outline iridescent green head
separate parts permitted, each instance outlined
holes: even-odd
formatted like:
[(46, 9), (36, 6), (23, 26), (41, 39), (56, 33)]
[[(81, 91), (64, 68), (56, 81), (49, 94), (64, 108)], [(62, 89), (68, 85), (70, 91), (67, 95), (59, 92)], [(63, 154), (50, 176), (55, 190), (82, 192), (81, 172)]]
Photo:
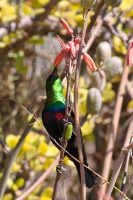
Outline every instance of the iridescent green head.
[(61, 81), (57, 73), (57, 69), (55, 67), (53, 71), (47, 79), (46, 84), (47, 101), (48, 104), (58, 102), (56, 101), (60, 101), (64, 103), (65, 103), (65, 98), (63, 94), (62, 89), (63, 89)]

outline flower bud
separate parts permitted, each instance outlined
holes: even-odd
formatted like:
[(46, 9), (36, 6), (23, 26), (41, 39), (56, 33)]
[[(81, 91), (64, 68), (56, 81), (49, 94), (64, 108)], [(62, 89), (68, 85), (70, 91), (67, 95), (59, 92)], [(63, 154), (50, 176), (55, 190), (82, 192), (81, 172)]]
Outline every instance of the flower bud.
[(120, 5), (122, 1), (123, 0), (104, 0), (105, 4), (108, 6), (116, 7)]
[(76, 37), (74, 41), (75, 45), (76, 47), (76, 45), (81, 43), (81, 38), (80, 37)]
[(95, 0), (81, 0), (81, 6), (85, 9), (91, 9), (92, 5), (93, 7), (94, 1)]
[(88, 54), (83, 52), (82, 55), (83, 53), (83, 57), (86, 64), (92, 71), (96, 71), (97, 69), (97, 68), (93, 60)]
[(88, 95), (87, 96), (87, 110), (88, 114), (95, 115), (93, 114), (98, 114), (101, 109), (102, 105), (102, 99), (101, 94), (97, 88), (91, 88), (89, 91)]
[(62, 39), (57, 35), (57, 37), (59, 41), (62, 48), (66, 45)]
[(101, 91), (103, 91), (106, 85), (106, 76), (104, 71), (102, 70), (98, 71), (97, 71), (93, 73), (92, 77), (92, 81), (91, 86), (96, 88), (100, 90)]
[(70, 27), (66, 21), (67, 20), (65, 20), (62, 18), (60, 18), (60, 21), (62, 25), (67, 31), (68, 34), (73, 34), (73, 31)]
[(71, 42), (68, 42), (68, 44), (70, 47), (70, 53), (73, 58), (75, 58), (76, 54), (76, 49), (73, 41), (69, 41)]
[(121, 73), (122, 69), (122, 63), (121, 59), (116, 56), (113, 57), (109, 60), (108, 61), (106, 64), (105, 69), (104, 70), (108, 81), (109, 80), (113, 78), (117, 75)]
[(61, 63), (63, 59), (64, 55), (64, 51), (63, 50), (59, 53), (58, 53), (55, 59), (54, 64), (55, 68), (57, 68)]
[(105, 41), (102, 42), (98, 44), (100, 45), (97, 46), (96, 53), (96, 61), (99, 67), (105, 65), (107, 62), (111, 57), (111, 48), (109, 43)]

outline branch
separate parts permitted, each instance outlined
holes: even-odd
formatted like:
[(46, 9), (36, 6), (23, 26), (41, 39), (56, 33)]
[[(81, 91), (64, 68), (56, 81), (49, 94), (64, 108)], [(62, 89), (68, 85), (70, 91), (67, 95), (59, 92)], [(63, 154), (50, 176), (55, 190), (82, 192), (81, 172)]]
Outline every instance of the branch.
[(132, 88), (129, 81), (127, 79), (126, 89), (131, 99), (132, 101), (133, 99), (133, 95)]
[(2, 149), (6, 155), (8, 155), (10, 150), (10, 149), (6, 144), (4, 140), (0, 137), (0, 144), (2, 148)]
[(81, 43), (79, 49), (77, 60), (76, 72), (75, 76), (75, 80), (74, 95), (74, 103), (75, 119), (75, 128), (77, 136), (78, 150), (79, 157), (80, 163), (80, 170), (81, 178), (82, 194), (82, 200), (85, 200), (86, 198), (86, 190), (85, 179), (84, 168), (84, 164), (82, 150), (82, 146), (80, 130), (79, 116), (78, 107), (78, 92), (79, 76), (81, 60), (82, 49), (83, 47), (85, 35), (87, 27), (87, 22), (89, 15), (89, 11), (86, 16), (86, 18), (84, 24), (83, 30), (81, 38)]
[(95, 40), (101, 27), (103, 23), (103, 19), (100, 18), (102, 17), (99, 17), (98, 22), (98, 24), (97, 24), (93, 33), (89, 39), (84, 49), (85, 52), (87, 52), (90, 48)]
[[(133, 183), (133, 173), (129, 178), (129, 179), (125, 186), (123, 190), (123, 193), (126, 194), (132, 185)], [(118, 200), (124, 200), (124, 197), (121, 193), (118, 198)]]
[[(123, 189), (124, 189), (127, 178), (127, 174), (128, 170), (130, 157), (131, 155), (131, 151), (130, 151), (133, 147), (133, 143), (132, 143), (125, 149), (129, 149), (127, 155), (126, 154), (126, 158), (124, 170), (123, 176), (124, 174), (121, 188), (121, 191), (123, 191)], [(130, 141), (131, 143), (132, 141), (132, 136)], [(132, 126), (132, 128), (133, 128), (133, 127)]]
[(89, 31), (89, 34), (91, 30), (94, 25), (96, 20), (97, 20), (98, 16), (100, 13), (104, 4), (104, 1), (102, 1), (104, 0), (100, 1), (100, 3), (99, 3), (94, 15), (92, 16), (91, 21), (87, 28), (87, 34)]

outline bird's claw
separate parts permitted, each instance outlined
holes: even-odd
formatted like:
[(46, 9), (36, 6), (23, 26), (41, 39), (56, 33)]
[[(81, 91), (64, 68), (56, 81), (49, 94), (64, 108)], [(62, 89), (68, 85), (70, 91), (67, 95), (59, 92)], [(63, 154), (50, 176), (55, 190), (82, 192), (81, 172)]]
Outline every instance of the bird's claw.
[(67, 170), (60, 165), (57, 165), (56, 167), (56, 171), (61, 174)]
[(65, 119), (63, 119), (65, 125), (66, 123), (67, 127), (69, 124), (73, 124)]

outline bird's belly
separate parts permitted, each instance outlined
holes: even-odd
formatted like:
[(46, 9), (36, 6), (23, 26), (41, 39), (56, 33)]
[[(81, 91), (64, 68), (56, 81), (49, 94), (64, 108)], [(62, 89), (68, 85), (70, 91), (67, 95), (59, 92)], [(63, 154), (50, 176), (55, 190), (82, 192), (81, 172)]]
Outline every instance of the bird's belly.
[(52, 119), (45, 122), (44, 121), (44, 125), (49, 135), (51, 140), (58, 149), (60, 149), (59, 145), (61, 144), (62, 132), (60, 129), (60, 128), (57, 123), (57, 120), (54, 118)]

